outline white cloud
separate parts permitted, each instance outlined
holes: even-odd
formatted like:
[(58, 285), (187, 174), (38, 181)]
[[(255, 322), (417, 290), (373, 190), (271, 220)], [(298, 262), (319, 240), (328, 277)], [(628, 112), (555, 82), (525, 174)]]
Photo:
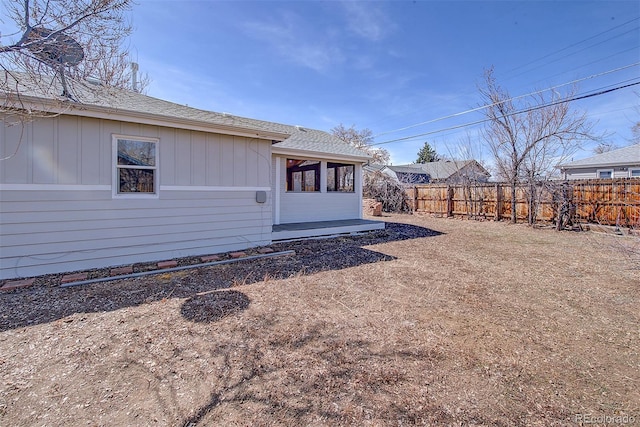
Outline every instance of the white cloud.
[(344, 61), (344, 56), (337, 44), (332, 43), (332, 32), (326, 32), (321, 35), (310, 32), (310, 26), (305, 24), (300, 16), (290, 13), (282, 13), (278, 22), (248, 22), (243, 25), (244, 31), (250, 36), (269, 45), (271, 49), (288, 62), (320, 72), (324, 72)]
[(349, 30), (360, 37), (372, 41), (378, 41), (384, 38), (394, 27), (392, 23), (379, 8), (376, 8), (374, 3), (370, 2), (357, 2), (350, 1), (342, 3), (346, 12), (347, 18), (347, 22)]

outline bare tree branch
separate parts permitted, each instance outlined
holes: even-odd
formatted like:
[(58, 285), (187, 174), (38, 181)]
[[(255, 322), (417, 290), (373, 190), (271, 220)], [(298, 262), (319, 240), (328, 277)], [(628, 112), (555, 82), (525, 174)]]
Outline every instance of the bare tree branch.
[[(493, 156), (499, 173), (511, 186), (511, 221), (516, 222), (517, 213), (515, 209), (517, 196), (516, 187), (519, 182), (529, 182), (529, 193), (530, 209), (536, 198), (536, 181), (552, 173), (555, 166), (576, 150), (585, 139), (597, 139), (592, 133), (592, 124), (588, 122), (585, 115), (573, 112), (568, 102), (561, 100), (570, 98), (575, 93), (575, 89), (564, 99), (558, 92), (552, 92), (549, 99), (541, 92), (531, 97), (529, 102), (523, 101), (523, 105), (515, 105), (508, 92), (498, 85), (493, 75), (493, 68), (485, 72), (484, 87), (479, 89), (484, 103), (488, 105), (485, 114), (489, 120), (483, 130), (483, 136), (489, 147)], [(536, 220), (530, 216), (529, 221)]]
[[(0, 33), (0, 69), (5, 77), (0, 79), (0, 112), (23, 116), (23, 120), (38, 117), (38, 113), (31, 111), (21, 100), (19, 90), (24, 88), (19, 82), (28, 82), (30, 89), (49, 95), (52, 88), (59, 86), (52, 82), (56, 78), (62, 85), (62, 95), (81, 102), (79, 91), (73, 91), (75, 81), (84, 81), (91, 78), (106, 86), (131, 89), (131, 72), (129, 55), (123, 44), (133, 29), (126, 16), (134, 0), (17, 0), (5, 2), (6, 9), (0, 13), (0, 22), (12, 22), (20, 31), (20, 36), (15, 40), (5, 33)], [(150, 83), (147, 74), (137, 78), (139, 89), (143, 89)]]
[(390, 160), (390, 154), (386, 149), (372, 147), (371, 144), (373, 141), (373, 132), (369, 129), (356, 130), (354, 126), (347, 128), (342, 124), (341, 124), (331, 129), (331, 133), (338, 138), (347, 143), (366, 152), (373, 157), (373, 163), (382, 164), (388, 164)]

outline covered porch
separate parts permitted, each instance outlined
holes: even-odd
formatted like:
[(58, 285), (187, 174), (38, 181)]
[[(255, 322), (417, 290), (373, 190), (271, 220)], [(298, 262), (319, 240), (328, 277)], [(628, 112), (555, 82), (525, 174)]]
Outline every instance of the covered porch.
[(272, 240), (277, 241), (327, 236), (356, 233), (377, 230), (381, 230), (385, 228), (385, 223), (382, 221), (377, 221), (361, 219), (349, 219), (345, 220), (320, 221), (310, 222), (288, 223), (283, 224), (273, 225), (272, 232)]

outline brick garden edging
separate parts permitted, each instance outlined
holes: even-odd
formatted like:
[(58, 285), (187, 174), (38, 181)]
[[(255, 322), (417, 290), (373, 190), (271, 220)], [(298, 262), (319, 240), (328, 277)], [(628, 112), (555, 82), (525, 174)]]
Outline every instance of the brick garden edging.
[(263, 255), (274, 253), (274, 249), (267, 247), (263, 247), (247, 251), (241, 251), (195, 257), (189, 257), (170, 260), (165, 260), (152, 263), (141, 263), (121, 266), (117, 266), (106, 269), (100, 269), (41, 276), (8, 280), (0, 282), (0, 292), (6, 292), (29, 287), (34, 285), (61, 286), (94, 279), (108, 278), (112, 278), (143, 272), (152, 272), (172, 269), (191, 265), (195, 267), (202, 264), (230, 260), (239, 260), (243, 258), (250, 257), (252, 253)]
[(31, 278), (29, 279), (24, 279), (9, 281), (5, 282), (3, 286), (1, 288), (0, 286), (0, 291), (10, 291), (16, 289), (32, 286), (35, 280), (35, 278)]

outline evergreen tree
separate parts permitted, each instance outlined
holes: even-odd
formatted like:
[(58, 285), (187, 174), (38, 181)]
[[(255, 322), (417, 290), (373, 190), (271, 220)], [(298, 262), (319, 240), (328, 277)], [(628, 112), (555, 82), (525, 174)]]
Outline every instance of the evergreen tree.
[(418, 155), (418, 159), (417, 157), (416, 163), (421, 163), (421, 164), (425, 163), (434, 162), (440, 160), (440, 158), (434, 149), (430, 145), (428, 142), (425, 142), (423, 147), (419, 150)]

